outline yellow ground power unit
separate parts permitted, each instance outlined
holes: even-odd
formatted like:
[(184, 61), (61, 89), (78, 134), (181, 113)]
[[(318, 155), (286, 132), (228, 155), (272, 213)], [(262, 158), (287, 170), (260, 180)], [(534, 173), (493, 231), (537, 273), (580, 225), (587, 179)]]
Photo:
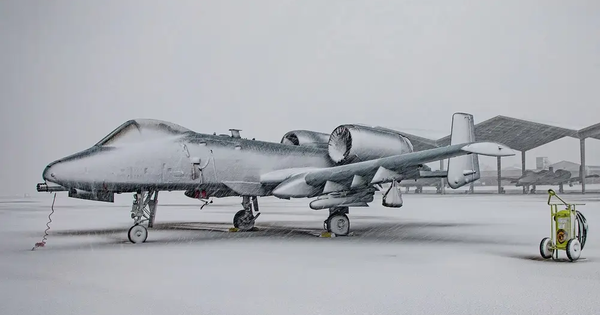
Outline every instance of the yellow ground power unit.
[[(587, 221), (583, 214), (576, 209), (576, 206), (584, 205), (586, 204), (571, 204), (566, 202), (561, 198), (550, 188), (548, 191), (548, 199), (547, 204), (550, 205), (551, 215), (551, 237), (546, 237), (541, 241), (539, 249), (541, 256), (545, 259), (551, 258), (557, 261), (559, 249), (565, 251), (568, 259), (573, 262), (579, 259), (586, 242), (588, 228)], [(553, 196), (561, 201), (561, 203), (550, 203)], [(564, 206), (565, 209), (559, 210), (559, 206)]]

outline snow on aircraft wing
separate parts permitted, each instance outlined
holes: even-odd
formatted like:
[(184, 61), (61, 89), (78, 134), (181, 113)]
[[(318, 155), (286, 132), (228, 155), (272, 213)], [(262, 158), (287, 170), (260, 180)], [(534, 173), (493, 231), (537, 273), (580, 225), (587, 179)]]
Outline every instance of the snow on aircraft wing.
[[(264, 174), (261, 178), (261, 183), (266, 184), (277, 185), (273, 191), (273, 195), (283, 198), (322, 194), (352, 189), (365, 188), (377, 184), (400, 180), (402, 172), (411, 168), (413, 169), (419, 165), (443, 159), (470, 154), (478, 154), (492, 156), (511, 156), (515, 153), (509, 148), (500, 144), (488, 142), (478, 142), (454, 145), (376, 159), (344, 165), (325, 168), (281, 170)], [(464, 170), (465, 176), (471, 170)]]

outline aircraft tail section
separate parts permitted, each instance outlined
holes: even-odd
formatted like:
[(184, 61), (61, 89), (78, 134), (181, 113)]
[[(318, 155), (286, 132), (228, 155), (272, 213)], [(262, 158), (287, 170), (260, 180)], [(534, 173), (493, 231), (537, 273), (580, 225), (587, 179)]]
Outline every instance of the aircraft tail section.
[[(448, 162), (448, 173), (447, 178), (449, 186), (454, 189), (458, 188), (475, 181), (480, 178), (480, 173), (478, 155), (476, 153), (450, 158)], [(453, 116), (452, 121), (450, 145), (462, 144), (475, 142), (475, 129), (473, 116), (465, 113), (455, 113)]]

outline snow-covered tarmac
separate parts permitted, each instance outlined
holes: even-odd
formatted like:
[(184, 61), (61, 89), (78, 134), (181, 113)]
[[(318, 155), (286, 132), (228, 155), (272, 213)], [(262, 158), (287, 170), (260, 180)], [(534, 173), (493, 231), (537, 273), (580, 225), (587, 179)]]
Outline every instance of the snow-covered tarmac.
[(160, 193), (156, 228), (150, 229), (147, 243), (135, 245), (128, 242), (126, 233), (132, 221), (129, 217), (131, 194), (118, 196), (115, 204), (71, 199), (59, 192), (46, 246), (32, 251), (33, 245), (41, 240), (52, 200), (52, 194), (41, 194), (25, 198), (0, 198), (0, 315), (33, 314), (278, 314), (600, 314), (600, 194), (564, 195), (568, 201), (587, 203), (580, 207), (590, 226), (589, 237), (580, 260), (574, 263), (541, 260), (538, 248), (540, 240), (549, 234), (549, 208), (546, 204), (547, 195), (404, 195), (405, 206), (398, 209), (383, 208), (378, 195), (370, 208), (353, 208), (350, 213), (353, 237), (318, 238), (328, 211), (311, 211), (307, 199), (287, 201), (270, 198), (260, 198), (261, 214), (257, 224), (260, 231), (243, 233), (226, 232), (234, 214), (241, 207), (239, 198), (215, 199), (215, 203), (199, 210), (199, 202), (177, 193)]

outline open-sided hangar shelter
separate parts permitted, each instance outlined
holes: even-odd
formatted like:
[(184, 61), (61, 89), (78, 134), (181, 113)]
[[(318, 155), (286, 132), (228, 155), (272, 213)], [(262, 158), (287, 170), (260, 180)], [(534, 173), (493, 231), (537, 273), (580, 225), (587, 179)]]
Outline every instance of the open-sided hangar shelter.
[[(475, 125), (475, 132), (477, 141), (493, 141), (502, 143), (516, 150), (521, 151), (522, 159), (522, 174), (525, 170), (525, 160), (527, 151), (566, 137), (576, 138), (580, 140), (580, 155), (581, 163), (580, 176), (586, 177), (585, 150), (585, 139), (590, 138), (600, 140), (600, 123), (578, 130), (570, 129), (499, 115)], [(406, 133), (403, 133), (413, 144), (415, 150), (422, 150), (430, 148), (449, 145), (450, 141), (450, 135), (444, 137), (437, 140), (430, 139)], [(498, 171), (498, 192), (501, 193), (501, 158), (497, 157)], [(585, 181), (581, 182), (582, 193), (585, 193)], [(443, 167), (443, 161), (439, 164)], [(522, 191), (525, 193), (525, 186)]]

